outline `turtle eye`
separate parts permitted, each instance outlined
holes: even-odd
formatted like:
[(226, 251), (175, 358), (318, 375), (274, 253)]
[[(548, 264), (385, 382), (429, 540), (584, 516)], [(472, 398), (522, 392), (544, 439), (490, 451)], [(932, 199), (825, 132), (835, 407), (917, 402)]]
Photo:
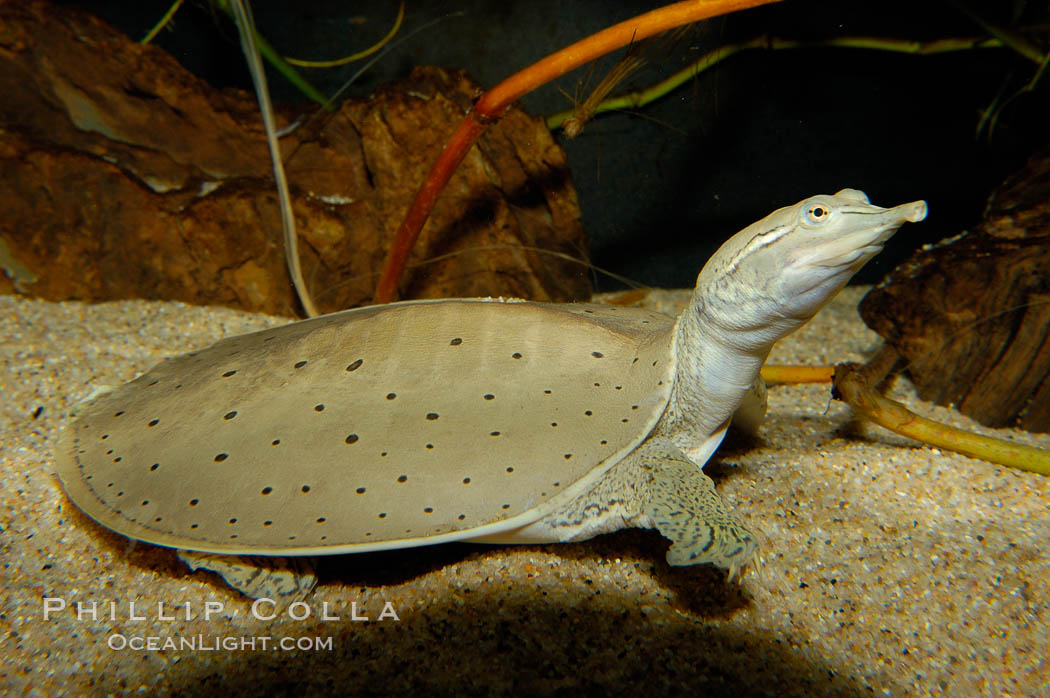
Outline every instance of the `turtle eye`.
[(817, 225), (822, 223), (829, 219), (831, 215), (831, 210), (826, 204), (818, 203), (812, 203), (804, 210), (804, 223), (811, 225)]

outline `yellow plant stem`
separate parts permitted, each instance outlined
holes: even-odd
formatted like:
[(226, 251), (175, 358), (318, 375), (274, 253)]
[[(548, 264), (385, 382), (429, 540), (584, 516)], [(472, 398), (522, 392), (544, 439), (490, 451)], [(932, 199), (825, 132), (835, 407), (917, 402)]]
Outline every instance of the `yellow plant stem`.
[(772, 365), (764, 365), (761, 370), (761, 376), (766, 384), (827, 383), (831, 381), (835, 370), (833, 366)]
[(328, 68), (341, 66), (367, 57), (381, 50), (398, 32), (404, 19), (405, 9), (405, 1), (401, 0), (398, 13), (393, 27), (379, 42), (361, 51), (342, 58), (328, 61), (314, 61), (297, 59), (285, 56), (284, 60), (288, 63), (299, 67), (314, 68)]
[(147, 44), (151, 42), (164, 27), (168, 25), (175, 13), (183, 3), (183, 0), (175, 0), (163, 16), (139, 43), (142, 44)]
[(903, 436), (915, 439), (929, 445), (1006, 466), (1050, 476), (1050, 452), (1022, 444), (969, 432), (930, 420), (915, 414), (899, 403), (881, 395), (874, 387), (890, 369), (899, 356), (889, 345), (885, 345), (865, 367), (850, 363), (837, 365), (833, 382), (833, 396), (847, 402), (858, 415)]

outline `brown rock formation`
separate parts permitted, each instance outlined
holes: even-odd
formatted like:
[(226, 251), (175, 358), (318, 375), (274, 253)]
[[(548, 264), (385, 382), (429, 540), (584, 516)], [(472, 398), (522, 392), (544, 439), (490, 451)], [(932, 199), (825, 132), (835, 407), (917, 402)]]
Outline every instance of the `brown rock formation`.
[[(290, 315), (298, 307), (285, 268), (279, 213), (268, 154), (254, 96), (240, 91), (217, 91), (193, 76), (161, 49), (136, 44), (92, 16), (42, 3), (0, 1), (0, 268), (0, 291), (25, 293), (48, 299), (162, 298)], [(281, 139), (299, 232), (304, 275), (318, 303), (326, 312), (368, 302), (388, 243), (424, 175), (479, 89), (463, 73), (420, 67), (407, 79), (308, 122)], [(427, 262), (409, 271), (402, 297), (501, 295), (550, 300), (583, 299), (591, 291), (585, 267), (533, 248), (586, 259), (586, 244), (564, 154), (539, 120), (515, 108), (484, 135), (453, 178), (426, 227), (410, 262)], [(286, 127), (299, 115), (288, 110), (278, 114), (278, 128)]]

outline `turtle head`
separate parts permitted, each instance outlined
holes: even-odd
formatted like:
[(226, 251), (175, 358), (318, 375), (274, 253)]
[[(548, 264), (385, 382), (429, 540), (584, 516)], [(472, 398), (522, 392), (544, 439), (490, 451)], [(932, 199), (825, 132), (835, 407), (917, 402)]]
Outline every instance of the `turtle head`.
[(711, 258), (699, 275), (696, 295), (709, 319), (728, 330), (741, 330), (758, 334), (750, 339), (768, 345), (800, 326), (829, 301), (867, 261), (874, 257), (902, 224), (924, 220), (928, 208), (923, 200), (888, 208), (871, 205), (865, 193), (852, 189), (844, 189), (833, 195), (818, 195), (778, 210), (733, 236)]

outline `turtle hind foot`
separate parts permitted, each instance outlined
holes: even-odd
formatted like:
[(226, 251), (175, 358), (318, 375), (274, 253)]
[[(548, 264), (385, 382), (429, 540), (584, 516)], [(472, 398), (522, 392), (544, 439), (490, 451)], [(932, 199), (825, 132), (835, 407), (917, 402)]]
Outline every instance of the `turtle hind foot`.
[(253, 599), (267, 598), (275, 602), (279, 610), (294, 602), (303, 600), (313, 589), (317, 581), (312, 558), (294, 557), (278, 557), (222, 555), (184, 550), (177, 550), (178, 556), (192, 571), (202, 569), (214, 572), (223, 578), (230, 587)]
[(717, 493), (712, 480), (680, 451), (674, 448), (651, 449), (644, 455), (642, 465), (652, 470), (649, 495), (644, 507), (644, 512), (661, 534), (673, 542), (665, 557), (671, 566), (680, 566), (710, 563), (728, 571), (731, 581), (750, 563), (756, 559), (757, 545), (756, 537), (736, 517)]

